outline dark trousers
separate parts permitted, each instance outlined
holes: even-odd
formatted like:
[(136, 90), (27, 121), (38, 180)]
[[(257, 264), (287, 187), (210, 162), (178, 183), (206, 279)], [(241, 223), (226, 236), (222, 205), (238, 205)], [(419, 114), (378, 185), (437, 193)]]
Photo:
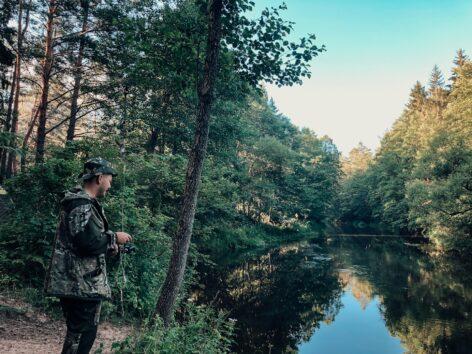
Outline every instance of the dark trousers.
[(96, 337), (101, 307), (101, 300), (83, 300), (77, 299), (61, 298), (60, 300), (63, 313), (66, 320), (67, 332), (62, 353), (65, 354), (88, 354), (92, 347)]

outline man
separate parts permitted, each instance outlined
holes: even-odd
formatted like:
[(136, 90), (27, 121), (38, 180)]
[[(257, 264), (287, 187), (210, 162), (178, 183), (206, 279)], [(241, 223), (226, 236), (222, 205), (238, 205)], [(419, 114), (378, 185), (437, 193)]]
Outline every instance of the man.
[(61, 210), (51, 262), (45, 284), (45, 290), (47, 295), (59, 297), (67, 326), (67, 331), (62, 351), (63, 354), (80, 354), (89, 353), (96, 337), (102, 299), (111, 299), (111, 292), (108, 282), (105, 257), (107, 253), (115, 255), (119, 252), (118, 244), (124, 244), (132, 240), (131, 236), (124, 232), (114, 232), (109, 230), (108, 223), (104, 211), (97, 198), (104, 197), (111, 186), (112, 180), (117, 174), (109, 162), (101, 158), (93, 158), (84, 163), (84, 172), (78, 177), (82, 179), (82, 186), (78, 186), (67, 192), (61, 203)]

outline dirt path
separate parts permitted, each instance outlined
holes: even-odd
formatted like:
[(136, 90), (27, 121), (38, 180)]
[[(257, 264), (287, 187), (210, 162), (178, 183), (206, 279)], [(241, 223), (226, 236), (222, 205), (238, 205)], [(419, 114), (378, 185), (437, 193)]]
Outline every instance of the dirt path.
[[(45, 354), (60, 353), (64, 336), (66, 329), (63, 320), (55, 320), (46, 315), (34, 309), (29, 305), (23, 302), (0, 295), (0, 354), (12, 353)], [(111, 353), (111, 346), (113, 342), (124, 339), (131, 331), (131, 327), (118, 327), (109, 323), (101, 323), (99, 326), (98, 335), (91, 353), (93, 353), (103, 344), (103, 353)]]

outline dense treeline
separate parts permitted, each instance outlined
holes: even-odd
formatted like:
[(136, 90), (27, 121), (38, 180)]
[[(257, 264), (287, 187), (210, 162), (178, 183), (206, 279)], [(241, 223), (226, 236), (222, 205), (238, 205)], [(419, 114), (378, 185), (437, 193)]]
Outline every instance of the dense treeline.
[[(127, 317), (144, 318), (154, 312), (157, 296), (165, 278), (179, 224), (184, 187), (188, 181), (198, 140), (202, 138), (200, 120), (212, 105), (207, 149), (193, 231), (196, 246), (190, 249), (190, 265), (203, 253), (222, 252), (237, 248), (285, 242), (322, 227), (333, 218), (335, 194), (340, 173), (339, 153), (330, 139), (296, 127), (268, 99), (260, 83), (267, 82), (283, 85), (296, 84), (309, 75), (309, 61), (325, 49), (314, 44), (314, 34), (293, 43), (286, 38), (294, 25), (279, 16), (285, 6), (263, 10), (259, 18), (251, 19), (243, 15), (254, 6), (250, 1), (200, 1), (139, 1), (113, 0), (101, 2), (52, 0), (40, 1), (9, 0), (2, 3), (2, 59), (1, 65), (2, 93), (0, 105), (1, 131), (0, 151), (1, 165), (0, 178), (12, 202), (9, 217), (0, 224), (0, 282), (2, 286), (27, 285), (40, 288), (51, 251), (61, 198), (65, 189), (73, 187), (86, 158), (99, 155), (113, 162), (120, 173), (113, 183), (112, 193), (104, 202), (113, 230), (125, 229), (133, 235), (139, 255), (125, 257), (121, 264), (111, 265), (115, 301), (104, 310)], [(221, 336), (206, 331), (227, 331), (218, 317), (187, 307), (190, 326), (215, 321), (197, 333), (205, 343), (193, 350), (225, 351), (226, 344), (212, 338)], [(211, 57), (216, 52), (219, 61), (212, 89)], [(152, 345), (161, 346), (187, 343), (188, 336), (168, 344), (159, 339)], [(196, 279), (191, 266), (185, 276), (184, 287)], [(214, 22), (215, 9), (222, 5), (221, 23)], [(220, 30), (221, 45), (210, 35)], [(174, 329), (175, 333), (186, 334), (186, 329)], [(123, 266), (128, 280), (124, 284)]]
[(459, 50), (455, 59), (450, 82), (447, 86), (441, 72), (435, 66), (427, 89), (417, 82), (411, 91), (409, 100), (403, 113), (383, 138), (379, 149), (374, 156), (362, 145), (352, 151), (344, 165), (347, 176), (342, 184), (341, 199), (341, 222), (363, 228), (369, 227), (389, 233), (422, 234), (429, 237), (436, 249), (440, 251), (454, 251), (469, 253), (472, 249), (471, 232), (472, 228), (472, 64), (463, 50)]

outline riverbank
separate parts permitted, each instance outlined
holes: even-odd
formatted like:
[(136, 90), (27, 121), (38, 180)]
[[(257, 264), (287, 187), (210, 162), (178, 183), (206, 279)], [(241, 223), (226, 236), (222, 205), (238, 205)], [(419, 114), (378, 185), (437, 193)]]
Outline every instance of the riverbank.
[(201, 253), (210, 255), (213, 258), (220, 258), (220, 256), (225, 255), (229, 252), (236, 254), (240, 252), (257, 252), (284, 245), (296, 242), (313, 240), (323, 236), (323, 228), (321, 225), (307, 226), (300, 226), (296, 228), (282, 228), (269, 225), (259, 224), (261, 225), (248, 225), (232, 230), (227, 230), (219, 235), (219, 237), (208, 241), (204, 244), (197, 244)]
[[(15, 295), (3, 293), (0, 296), (0, 352), (3, 353), (47, 354), (60, 352), (66, 330), (65, 324), (61, 317), (48, 313), (41, 309), (33, 306), (29, 303)], [(96, 340), (91, 352), (107, 353), (111, 353), (112, 343), (124, 340), (132, 331), (132, 327), (128, 325), (119, 325), (115, 323), (105, 322), (100, 324)]]

